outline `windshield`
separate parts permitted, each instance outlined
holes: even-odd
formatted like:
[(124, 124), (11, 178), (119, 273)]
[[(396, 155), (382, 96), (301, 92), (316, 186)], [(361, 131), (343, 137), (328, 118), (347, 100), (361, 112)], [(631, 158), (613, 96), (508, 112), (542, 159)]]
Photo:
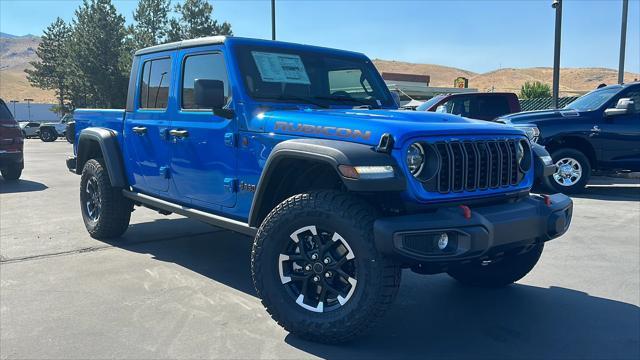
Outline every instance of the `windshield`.
[(571, 109), (579, 111), (585, 111), (594, 110), (599, 108), (606, 103), (611, 99), (620, 91), (620, 87), (614, 87), (594, 91), (586, 94), (565, 106), (564, 110), (565, 109)]
[(428, 100), (416, 108), (417, 111), (426, 111), (443, 98), (445, 97), (442, 95), (438, 95)]
[(237, 46), (235, 52), (247, 92), (254, 99), (267, 101), (311, 104), (321, 107), (339, 106), (348, 107), (364, 106), (373, 108), (388, 107), (396, 107), (395, 102), (371, 62), (364, 58), (345, 55), (332, 54), (306, 49), (297, 49), (274, 47)]

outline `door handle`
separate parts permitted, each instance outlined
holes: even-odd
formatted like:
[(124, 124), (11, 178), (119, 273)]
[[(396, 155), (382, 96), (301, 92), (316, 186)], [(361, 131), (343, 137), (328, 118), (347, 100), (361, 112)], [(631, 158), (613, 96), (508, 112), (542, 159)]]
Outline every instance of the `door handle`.
[(135, 133), (139, 135), (143, 135), (147, 133), (147, 128), (145, 127), (133, 127), (132, 130)]
[(172, 136), (183, 138), (185, 138), (189, 136), (189, 134), (187, 130), (179, 130), (173, 129), (169, 131), (169, 134)]

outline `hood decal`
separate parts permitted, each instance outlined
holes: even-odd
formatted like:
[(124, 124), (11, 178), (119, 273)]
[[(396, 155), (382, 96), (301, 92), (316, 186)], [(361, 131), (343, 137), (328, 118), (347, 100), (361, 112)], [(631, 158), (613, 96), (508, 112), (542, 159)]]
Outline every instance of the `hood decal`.
[(295, 133), (315, 134), (345, 138), (360, 139), (367, 141), (371, 138), (371, 131), (369, 130), (353, 129), (342, 127), (325, 126), (309, 124), (280, 121), (275, 121), (274, 130), (280, 130), (284, 132)]

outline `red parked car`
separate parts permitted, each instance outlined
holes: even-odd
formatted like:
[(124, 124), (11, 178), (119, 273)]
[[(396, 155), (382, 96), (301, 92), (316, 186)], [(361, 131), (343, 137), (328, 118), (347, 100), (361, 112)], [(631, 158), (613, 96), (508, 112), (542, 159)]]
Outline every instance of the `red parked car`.
[(501, 116), (522, 111), (516, 94), (512, 93), (497, 93), (467, 93), (444, 95), (438, 95), (417, 107), (416, 111), (427, 111), (448, 113), (462, 116), (467, 118), (483, 120), (493, 120)]
[(24, 166), (23, 149), (24, 140), (22, 132), (18, 123), (14, 118), (3, 100), (0, 98), (0, 172), (5, 181), (14, 180), (18, 179), (21, 175)]

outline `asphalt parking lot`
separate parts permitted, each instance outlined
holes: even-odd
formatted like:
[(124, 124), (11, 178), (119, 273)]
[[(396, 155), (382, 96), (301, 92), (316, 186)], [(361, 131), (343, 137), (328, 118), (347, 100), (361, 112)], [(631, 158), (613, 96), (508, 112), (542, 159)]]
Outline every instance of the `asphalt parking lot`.
[(72, 147), (63, 140), (45, 144), (39, 140), (26, 140), (26, 168), (20, 181), (12, 184), (0, 179), (0, 358), (55, 358), (78, 359), (117, 358), (403, 358), (640, 358), (640, 185), (637, 180), (598, 178), (585, 194), (574, 198), (574, 220), (568, 234), (548, 244), (539, 265), (517, 285), (497, 290), (466, 289), (444, 275), (423, 277), (405, 270), (398, 299), (386, 317), (365, 337), (340, 347), (308, 343), (288, 334), (269, 318), (252, 289), (249, 267), (250, 238), (176, 216), (165, 217), (150, 210), (138, 208), (123, 239), (109, 243), (91, 239), (84, 228), (79, 209), (79, 177), (69, 173), (63, 162)]

